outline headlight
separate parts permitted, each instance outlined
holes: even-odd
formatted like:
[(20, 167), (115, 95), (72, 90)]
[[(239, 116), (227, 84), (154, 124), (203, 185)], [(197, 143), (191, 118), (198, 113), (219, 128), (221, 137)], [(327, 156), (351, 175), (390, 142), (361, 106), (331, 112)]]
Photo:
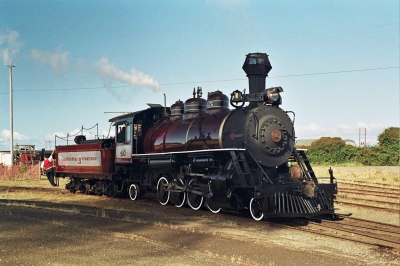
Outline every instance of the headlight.
[(268, 94), (268, 98), (273, 102), (274, 102), (278, 101), (280, 97), (279, 93), (275, 92), (273, 92), (269, 91)]
[(280, 92), (283, 92), (283, 89), (280, 87), (274, 87), (266, 89), (266, 93), (268, 100), (267, 98), (267, 102), (274, 105), (278, 105), (282, 104), (282, 99), (280, 95)]

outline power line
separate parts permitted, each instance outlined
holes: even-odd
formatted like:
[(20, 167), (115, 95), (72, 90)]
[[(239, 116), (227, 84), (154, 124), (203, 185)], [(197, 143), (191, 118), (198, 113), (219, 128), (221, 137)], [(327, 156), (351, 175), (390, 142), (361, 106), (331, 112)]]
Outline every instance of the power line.
[[(278, 76), (270, 76), (267, 78), (285, 78), (289, 77), (312, 76), (320, 75), (337, 74), (346, 73), (359, 72), (372, 71), (392, 69), (398, 69), (400, 66), (394, 66), (390, 67), (374, 68), (363, 69), (347, 70), (327, 72), (305, 73), (301, 74), (297, 74)], [(105, 87), (84, 87), (80, 88), (60, 89), (48, 89), (32, 90), (26, 89), (28, 90), (13, 90), (18, 92), (41, 91), (62, 91), (85, 90), (92, 90), (103, 89), (108, 88), (106, 89), (128, 88), (133, 86), (126, 85), (125, 86)], [(224, 80), (220, 80), (198, 81), (183, 82), (167, 83), (163, 83), (159, 85), (166, 86), (176, 85), (195, 84), (210, 83), (240, 81), (248, 79), (226, 79)], [(2, 92), (1, 94), (6, 94), (9, 92)]]
[(348, 70), (329, 72), (325, 72), (302, 74), (298, 74), (283, 76), (270, 77), (268, 78), (273, 78), (290, 77), (306, 76), (319, 75), (333, 74), (346, 73), (356, 72), (371, 71), (377, 70), (394, 69), (399, 68), (398, 66), (396, 67), (390, 67), (378, 68), (364, 69), (352, 70)]

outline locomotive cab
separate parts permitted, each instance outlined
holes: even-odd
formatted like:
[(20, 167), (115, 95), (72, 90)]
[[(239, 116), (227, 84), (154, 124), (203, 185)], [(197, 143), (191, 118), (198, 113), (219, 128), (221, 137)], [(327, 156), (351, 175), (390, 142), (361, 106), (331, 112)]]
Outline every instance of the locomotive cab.
[[(144, 110), (115, 117), (109, 120), (115, 128), (115, 137), (116, 147), (115, 162), (124, 164), (128, 163), (132, 163), (132, 154), (139, 154), (143, 153), (143, 138), (150, 127), (155, 123), (163, 119), (165, 115), (164, 109), (161, 105), (149, 104), (150, 108)], [(165, 112), (169, 115), (170, 111), (169, 108), (166, 108)]]

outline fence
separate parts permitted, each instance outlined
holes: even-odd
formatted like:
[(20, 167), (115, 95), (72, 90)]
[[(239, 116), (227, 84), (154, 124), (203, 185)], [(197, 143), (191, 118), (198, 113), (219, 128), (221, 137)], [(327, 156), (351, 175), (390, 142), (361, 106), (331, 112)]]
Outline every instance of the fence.
[(17, 165), (14, 165), (10, 166), (0, 165), (0, 180), (40, 180), (40, 165), (38, 164), (21, 164)]

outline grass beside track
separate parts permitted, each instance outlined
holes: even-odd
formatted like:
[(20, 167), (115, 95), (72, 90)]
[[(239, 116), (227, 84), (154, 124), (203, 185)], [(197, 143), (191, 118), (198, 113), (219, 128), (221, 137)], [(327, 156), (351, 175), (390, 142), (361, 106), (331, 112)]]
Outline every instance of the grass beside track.
[[(340, 183), (340, 179), (359, 181), (372, 184), (376, 184), (376, 183), (395, 186), (400, 187), (400, 182), (399, 178), (400, 174), (400, 166), (332, 166), (334, 176)], [(329, 177), (329, 171), (328, 173), (329, 166), (313, 166), (313, 170), (318, 178), (325, 177)]]

